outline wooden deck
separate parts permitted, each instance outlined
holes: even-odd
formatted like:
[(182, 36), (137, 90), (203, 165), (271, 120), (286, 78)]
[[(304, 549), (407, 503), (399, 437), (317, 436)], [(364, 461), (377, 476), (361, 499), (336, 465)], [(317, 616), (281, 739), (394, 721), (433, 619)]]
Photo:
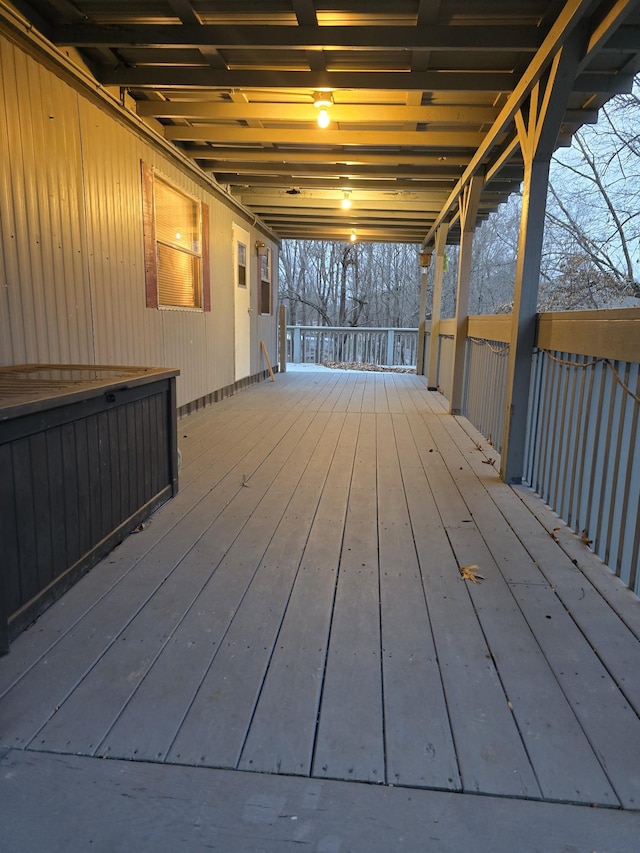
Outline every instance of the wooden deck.
[[(440, 395), (428, 392), (422, 378), (409, 375), (325, 372), (289, 372), (178, 422), (182, 465), (179, 493), (12, 644), (11, 654), (0, 661), (0, 748), (235, 770), (638, 810), (640, 802), (640, 601), (624, 588), (559, 522), (527, 489), (511, 489), (498, 481), (493, 452), (465, 420), (446, 415)], [(485, 577), (477, 584), (460, 576), (466, 565)]]

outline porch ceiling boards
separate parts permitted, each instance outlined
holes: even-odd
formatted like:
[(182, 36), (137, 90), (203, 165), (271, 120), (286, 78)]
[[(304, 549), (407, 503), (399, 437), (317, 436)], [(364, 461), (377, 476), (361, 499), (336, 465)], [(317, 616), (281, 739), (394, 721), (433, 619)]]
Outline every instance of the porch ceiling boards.
[[(567, 145), (576, 127), (596, 119), (598, 108), (614, 93), (629, 89), (640, 55), (640, 10), (636, 1), (538, 0), (516, 3), (511, 0), (330, 0), (167, 0), (128, 4), (97, 0), (13, 0), (16, 7), (58, 47), (75, 50), (97, 79), (190, 157), (281, 238), (347, 239), (354, 229), (358, 239), (421, 243), (471, 162), (475, 171), (486, 175), (487, 189), (479, 206), (482, 219), (520, 185), (522, 170), (513, 117), (560, 47), (577, 27), (584, 27), (584, 59), (570, 95), (558, 143)], [(316, 91), (331, 92), (330, 128), (319, 130), (313, 96)], [(353, 205), (347, 212), (339, 206), (347, 190)], [(455, 220), (455, 202), (445, 218)], [(457, 237), (454, 222), (449, 240)]]
[[(82, 756), (262, 773), (638, 810), (640, 799), (640, 610), (637, 599), (602, 566), (592, 574), (592, 557), (530, 493), (499, 482), (492, 450), (464, 420), (451, 418), (420, 376), (327, 372), (289, 372), (178, 422), (183, 459), (180, 494), (95, 568), (12, 644), (11, 653), (0, 661), (0, 747), (33, 753)], [(462, 579), (462, 566), (484, 579)]]

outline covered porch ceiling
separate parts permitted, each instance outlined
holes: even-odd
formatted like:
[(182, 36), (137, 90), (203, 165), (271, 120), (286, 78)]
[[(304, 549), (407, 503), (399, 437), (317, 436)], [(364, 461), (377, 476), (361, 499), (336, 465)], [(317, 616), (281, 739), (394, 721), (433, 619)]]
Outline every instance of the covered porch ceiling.
[[(101, 0), (18, 0), (11, 5), (54, 44), (85, 65), (97, 81), (190, 158), (280, 239), (347, 240), (353, 230), (358, 240), (429, 243), (435, 224), (449, 223), (449, 241), (457, 240), (458, 196), (473, 173), (485, 175), (478, 218), (484, 218), (519, 187), (523, 171), (514, 117), (567, 39), (580, 27), (584, 36), (583, 60), (572, 87), (557, 144), (568, 144), (577, 127), (596, 120), (598, 109), (614, 94), (629, 90), (640, 65), (640, 5), (637, 0), (392, 0), (148, 0), (136, 3)], [(329, 95), (329, 127), (319, 129), (314, 94)], [(345, 210), (341, 204), (346, 195), (352, 206)]]

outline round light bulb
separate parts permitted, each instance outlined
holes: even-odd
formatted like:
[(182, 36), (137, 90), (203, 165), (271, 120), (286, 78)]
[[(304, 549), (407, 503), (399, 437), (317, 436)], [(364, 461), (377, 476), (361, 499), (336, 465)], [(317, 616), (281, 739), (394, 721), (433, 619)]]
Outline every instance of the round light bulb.
[(356, 239), (356, 234), (355, 232), (351, 232), (350, 239), (351, 242), (355, 242), (357, 238)]
[(318, 112), (317, 122), (320, 128), (327, 128), (330, 122), (329, 114), (327, 110), (323, 108)]
[(347, 210), (351, 208), (352, 204), (351, 200), (349, 196), (345, 195), (346, 196), (342, 199), (341, 204), (342, 209)]

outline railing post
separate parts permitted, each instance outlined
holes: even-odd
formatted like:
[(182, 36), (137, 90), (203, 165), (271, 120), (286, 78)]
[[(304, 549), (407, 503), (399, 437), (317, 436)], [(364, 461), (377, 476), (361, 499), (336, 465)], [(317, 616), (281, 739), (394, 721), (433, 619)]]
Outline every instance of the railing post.
[(279, 369), (282, 373), (286, 372), (286, 308), (284, 304), (281, 304), (279, 310)]
[(464, 374), (465, 370), (469, 293), (473, 239), (480, 199), (485, 177), (478, 175), (473, 177), (463, 193), (460, 202), (461, 239), (459, 257), (456, 308), (456, 325), (453, 358), (450, 412), (457, 415), (464, 413)]
[[(416, 375), (425, 375), (425, 355), (426, 333), (426, 316), (427, 276), (427, 272), (425, 267), (421, 265), (421, 290), (419, 308), (419, 317), (418, 334), (416, 356)], [(430, 261), (431, 254), (427, 258)]]
[(295, 326), (293, 330), (293, 363), (298, 364), (302, 362), (301, 355), (301, 330), (299, 326)]
[(429, 390), (437, 390), (438, 384), (439, 344), (439, 331), (442, 297), (442, 283), (444, 271), (444, 265), (448, 228), (446, 223), (439, 226), (436, 234), (435, 249), (436, 256), (435, 260), (432, 311), (430, 347), (427, 382)]
[(394, 329), (387, 329), (387, 347), (386, 362), (388, 366), (392, 366), (394, 363), (394, 339), (395, 333)]

